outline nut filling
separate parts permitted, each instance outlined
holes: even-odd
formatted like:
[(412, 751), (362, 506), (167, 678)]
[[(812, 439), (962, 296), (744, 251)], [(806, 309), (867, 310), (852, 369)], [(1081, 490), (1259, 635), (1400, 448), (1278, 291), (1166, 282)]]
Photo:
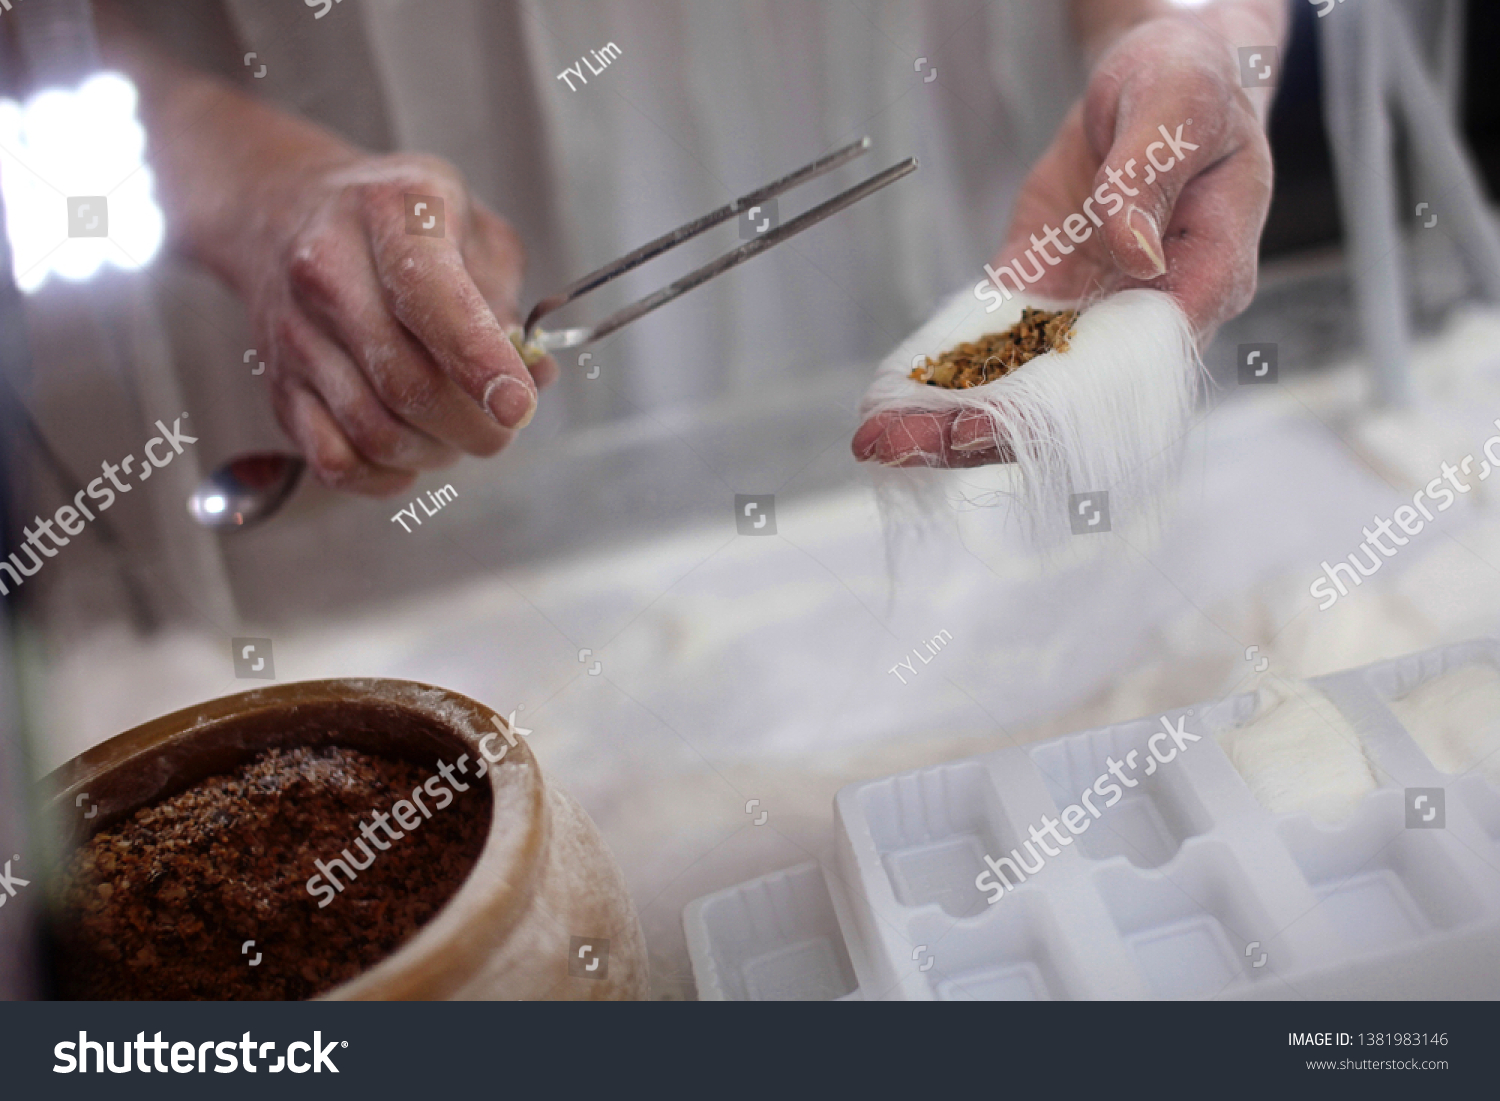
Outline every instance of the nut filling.
[(1000, 379), (1040, 355), (1053, 351), (1067, 352), (1078, 310), (1050, 311), (1026, 307), (1019, 322), (1004, 332), (986, 335), (978, 340), (962, 344), (940, 354), (937, 359), (926, 358), (922, 366), (914, 368), (909, 376), (912, 380), (932, 386), (951, 389), (966, 389)]
[[(231, 774), (210, 777), (97, 833), (67, 858), (57, 881), (56, 970), (60, 995), (67, 998), (152, 1000), (305, 999), (357, 976), (405, 943), (456, 892), (478, 859), (489, 830), (492, 798), (488, 782), (454, 769), (452, 791), (428, 768), (339, 746), (267, 751)], [(332, 865), (344, 889), (320, 905), (308, 882), (319, 872)], [(423, 806), (417, 826), (404, 830), (390, 813), (401, 800)], [(356, 865), (352, 878), (334, 864)]]

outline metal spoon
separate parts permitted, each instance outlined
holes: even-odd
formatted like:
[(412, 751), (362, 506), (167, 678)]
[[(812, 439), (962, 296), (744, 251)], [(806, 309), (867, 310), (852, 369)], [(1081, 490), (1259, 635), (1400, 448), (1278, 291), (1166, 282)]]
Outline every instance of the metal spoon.
[(279, 510), (296, 488), (306, 468), (306, 462), (297, 455), (275, 452), (263, 452), (238, 456), (222, 465), (200, 484), (187, 500), (188, 511), (199, 524), (209, 529), (223, 531), (241, 530), (263, 521)]

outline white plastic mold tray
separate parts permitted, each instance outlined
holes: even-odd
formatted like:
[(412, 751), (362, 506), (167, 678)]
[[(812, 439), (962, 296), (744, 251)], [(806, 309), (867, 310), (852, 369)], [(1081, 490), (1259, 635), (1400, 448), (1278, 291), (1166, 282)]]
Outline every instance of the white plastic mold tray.
[(857, 984), (829, 894), (817, 863), (808, 863), (780, 871), (691, 902), (685, 910), (685, 922), (700, 1000), (832, 1000), (853, 995)]
[(1477, 661), (1500, 667), (1500, 642), (1483, 639), (1312, 680), (1355, 729), (1379, 784), (1345, 820), (1328, 824), (1304, 814), (1272, 814), (1258, 803), (1215, 737), (1254, 718), (1256, 699), (1248, 695), (848, 786), (835, 798), (835, 854), (826, 864), (806, 863), (695, 900), (683, 917), (700, 997), (724, 1000), (1030, 1000), (1084, 998), (1500, 998), (1500, 794), (1476, 767), (1458, 775), (1440, 772), (1387, 706), (1429, 680)]

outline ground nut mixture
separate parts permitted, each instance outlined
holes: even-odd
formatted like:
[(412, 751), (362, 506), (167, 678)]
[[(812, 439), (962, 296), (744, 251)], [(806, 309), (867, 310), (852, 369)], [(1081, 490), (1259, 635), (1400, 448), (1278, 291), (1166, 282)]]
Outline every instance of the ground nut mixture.
[(1054, 312), (1032, 308), (1024, 308), (1019, 323), (1000, 333), (990, 334), (942, 353), (937, 359), (926, 358), (922, 366), (914, 368), (909, 375), (913, 380), (933, 386), (952, 389), (971, 388), (1003, 377), (1038, 356), (1051, 351), (1067, 351), (1078, 311), (1068, 310)]
[(61, 997), (89, 999), (305, 999), (326, 991), (383, 959), (432, 917), (457, 889), (478, 858), (492, 817), (489, 785), (470, 776), (469, 789), (389, 845), (324, 909), (307, 889), (317, 861), (339, 857), (360, 835), (359, 824), (390, 808), (435, 774), (428, 768), (336, 746), (267, 751), (232, 774), (211, 777), (96, 834), (68, 859), (60, 879), (57, 972)]

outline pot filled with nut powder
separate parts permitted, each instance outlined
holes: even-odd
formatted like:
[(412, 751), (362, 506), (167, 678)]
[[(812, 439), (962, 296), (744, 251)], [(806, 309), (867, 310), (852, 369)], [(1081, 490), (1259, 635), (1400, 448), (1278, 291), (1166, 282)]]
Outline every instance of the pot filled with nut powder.
[(65, 765), (45, 781), (51, 814), (67, 841), (47, 880), (57, 996), (89, 1000), (369, 999), (616, 999), (646, 996), (645, 942), (619, 872), (590, 819), (569, 797), (545, 784), (522, 728), (473, 700), (440, 688), (393, 680), (333, 680), (287, 684), (219, 699), (157, 719), (103, 743)]

